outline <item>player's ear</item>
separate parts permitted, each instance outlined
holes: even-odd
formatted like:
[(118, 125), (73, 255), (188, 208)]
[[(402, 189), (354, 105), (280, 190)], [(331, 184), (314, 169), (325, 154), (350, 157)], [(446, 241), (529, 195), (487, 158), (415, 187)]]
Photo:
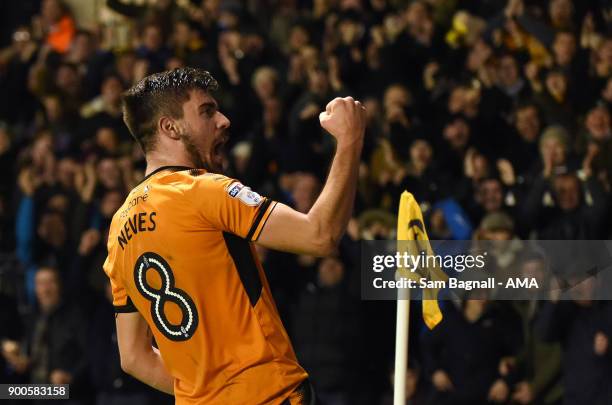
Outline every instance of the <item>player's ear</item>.
[(158, 121), (158, 130), (161, 135), (167, 136), (171, 138), (176, 140), (180, 139), (180, 133), (178, 128), (178, 124), (175, 120), (170, 117), (166, 116), (161, 116)]

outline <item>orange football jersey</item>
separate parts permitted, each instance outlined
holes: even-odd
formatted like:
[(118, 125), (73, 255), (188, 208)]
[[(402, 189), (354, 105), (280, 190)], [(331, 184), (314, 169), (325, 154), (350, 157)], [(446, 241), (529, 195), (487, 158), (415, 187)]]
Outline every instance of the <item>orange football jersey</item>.
[(138, 312), (146, 319), (154, 336), (166, 368), (175, 379), (174, 390), (177, 404), (279, 404), (286, 400), (293, 403), (293, 392), (308, 376), (299, 365), (274, 303), (264, 272), (251, 242), (256, 241), (276, 203), (259, 195), (237, 181), (222, 175), (179, 166), (160, 168), (146, 177), (129, 195), (123, 205), (113, 217), (108, 238), (108, 256), (103, 268), (111, 281), (115, 310), (119, 312)]

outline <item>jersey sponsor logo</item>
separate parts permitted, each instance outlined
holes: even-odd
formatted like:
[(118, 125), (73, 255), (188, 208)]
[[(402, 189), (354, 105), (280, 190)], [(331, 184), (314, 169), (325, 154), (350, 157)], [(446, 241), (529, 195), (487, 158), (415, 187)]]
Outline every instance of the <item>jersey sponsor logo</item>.
[(142, 202), (143, 203), (147, 201), (149, 188), (145, 185), (144, 194), (140, 195), (137, 196), (129, 200), (129, 201), (126, 207), (121, 211), (120, 216), (122, 218), (126, 218), (128, 215), (130, 210), (138, 205)]
[(228, 186), (227, 191), (228, 195), (233, 198), (238, 198), (242, 202), (247, 205), (252, 206), (257, 206), (262, 203), (263, 199), (259, 194), (253, 191), (249, 188), (238, 182), (233, 182)]
[(227, 191), (230, 196), (230, 197), (235, 198), (238, 194), (244, 187), (241, 183), (237, 182), (233, 182), (228, 188)]

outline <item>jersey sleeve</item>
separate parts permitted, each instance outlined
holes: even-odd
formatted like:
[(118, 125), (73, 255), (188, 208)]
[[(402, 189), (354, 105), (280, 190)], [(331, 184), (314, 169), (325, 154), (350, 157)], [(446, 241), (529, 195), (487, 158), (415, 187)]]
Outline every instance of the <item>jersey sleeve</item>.
[(121, 282), (112, 270), (111, 255), (109, 254), (103, 266), (104, 271), (109, 278), (111, 287), (114, 308), (116, 313), (122, 313), (137, 312), (137, 309), (134, 305)]
[(213, 227), (236, 235), (250, 241), (257, 240), (266, 222), (276, 205), (275, 201), (260, 195), (238, 181), (221, 175), (204, 175), (198, 186), (201, 193), (198, 197), (202, 202), (201, 211), (204, 221)]

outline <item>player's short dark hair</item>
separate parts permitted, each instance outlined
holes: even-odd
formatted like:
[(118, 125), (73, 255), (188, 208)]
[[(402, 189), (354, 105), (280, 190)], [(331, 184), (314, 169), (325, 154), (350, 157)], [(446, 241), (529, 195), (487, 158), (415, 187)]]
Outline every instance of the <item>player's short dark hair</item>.
[(218, 87), (218, 83), (207, 70), (189, 67), (185, 67), (149, 75), (127, 90), (123, 95), (123, 119), (132, 135), (140, 145), (145, 153), (153, 149), (155, 138), (157, 121), (161, 115), (166, 115), (179, 120), (183, 115), (182, 105), (188, 101), (190, 91), (198, 89), (206, 92), (215, 91)]

